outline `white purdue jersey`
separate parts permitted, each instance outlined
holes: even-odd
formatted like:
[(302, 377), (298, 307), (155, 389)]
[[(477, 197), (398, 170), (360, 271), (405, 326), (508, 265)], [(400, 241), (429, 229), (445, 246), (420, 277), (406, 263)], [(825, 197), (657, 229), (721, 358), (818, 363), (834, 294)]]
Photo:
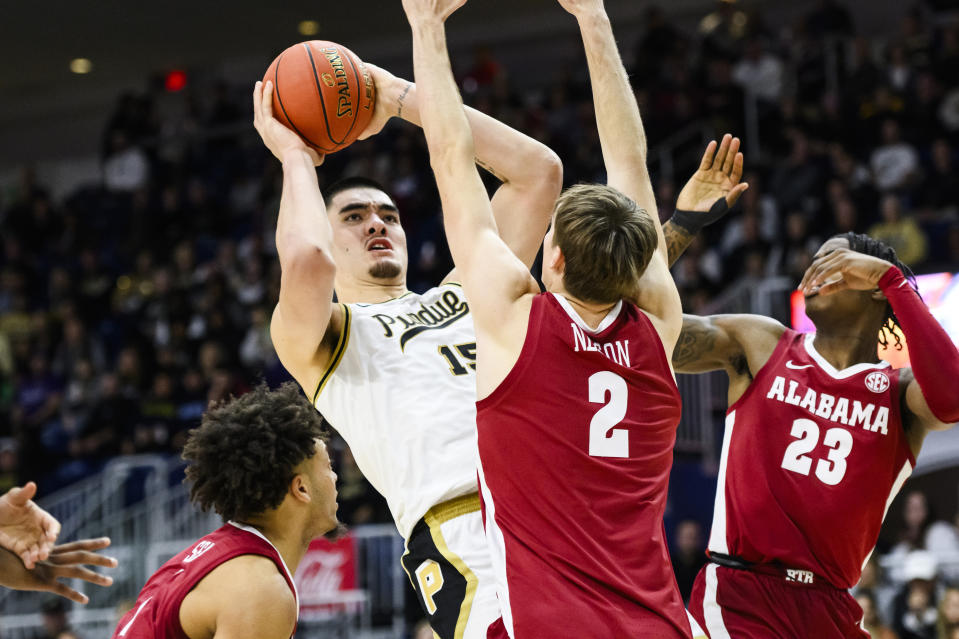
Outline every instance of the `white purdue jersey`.
[(431, 507), (446, 500), (476, 491), (475, 330), (462, 288), (452, 283), (434, 288), (421, 295), (410, 293), (386, 302), (374, 304), (344, 304), (344, 330), (313, 398), (315, 407), (345, 439), (366, 479), (386, 498), (400, 534), (407, 539), (416, 523)]

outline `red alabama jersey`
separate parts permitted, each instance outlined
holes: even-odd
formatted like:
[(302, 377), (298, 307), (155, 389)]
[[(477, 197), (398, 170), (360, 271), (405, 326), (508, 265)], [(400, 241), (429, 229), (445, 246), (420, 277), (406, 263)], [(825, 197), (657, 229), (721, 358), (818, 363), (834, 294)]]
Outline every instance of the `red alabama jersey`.
[(726, 423), (709, 550), (760, 563), (778, 563), (816, 573), (838, 588), (848, 589), (857, 583), (863, 566), (875, 544), (888, 506), (916, 465), (899, 414), (899, 373), (885, 364), (860, 364), (838, 371), (813, 348), (814, 335), (786, 330), (766, 364), (760, 369), (741, 398), (727, 412)]
[(670, 563), (662, 521), (681, 402), (660, 339), (649, 319), (636, 306), (622, 301), (595, 330), (588, 328), (564, 298), (546, 292), (533, 300), (524, 347), (509, 375), (489, 397), (477, 402), (480, 477), (486, 527), (491, 545), (504, 624), (512, 637), (690, 637), (690, 628)]
[(297, 595), (292, 577), (277, 550), (260, 532), (253, 528), (230, 522), (199, 540), (194, 544), (165, 563), (147, 582), (141, 591), (135, 605), (120, 621), (113, 635), (113, 639), (189, 639), (181, 627), (179, 616), (181, 602), (200, 580), (218, 566), (229, 560), (242, 555), (261, 555), (272, 559), (292, 590), (296, 599)]

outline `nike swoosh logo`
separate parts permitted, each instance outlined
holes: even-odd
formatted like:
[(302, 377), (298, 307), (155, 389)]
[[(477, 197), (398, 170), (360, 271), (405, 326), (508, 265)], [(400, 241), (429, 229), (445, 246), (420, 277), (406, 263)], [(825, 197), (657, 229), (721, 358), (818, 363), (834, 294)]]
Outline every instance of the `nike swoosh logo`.
[(793, 364), (791, 360), (786, 361), (786, 367), (791, 369), (798, 370), (814, 366), (812, 364), (804, 365), (799, 365)]

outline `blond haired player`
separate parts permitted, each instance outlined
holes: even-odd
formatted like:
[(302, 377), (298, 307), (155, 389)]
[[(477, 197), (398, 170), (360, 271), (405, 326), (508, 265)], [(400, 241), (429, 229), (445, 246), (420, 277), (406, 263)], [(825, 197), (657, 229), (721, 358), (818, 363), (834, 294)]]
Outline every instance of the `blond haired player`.
[(683, 323), (679, 296), (668, 270), (667, 252), (646, 167), (646, 140), (637, 105), (618, 53), (609, 20), (600, 0), (559, 0), (579, 21), (589, 65), (599, 134), (610, 185), (579, 185), (566, 190), (556, 203), (552, 228), (544, 240), (544, 294), (496, 233), (490, 204), (472, 160), (474, 144), (450, 68), (443, 23), (464, 0), (403, 0), (413, 35), (415, 76), (426, 98), (423, 103), (424, 128), (443, 205), (448, 241), (477, 322), (477, 423), (483, 505), (503, 618), (490, 637), (691, 637), (691, 626), (671, 570), (662, 524), (680, 402), (668, 359)]

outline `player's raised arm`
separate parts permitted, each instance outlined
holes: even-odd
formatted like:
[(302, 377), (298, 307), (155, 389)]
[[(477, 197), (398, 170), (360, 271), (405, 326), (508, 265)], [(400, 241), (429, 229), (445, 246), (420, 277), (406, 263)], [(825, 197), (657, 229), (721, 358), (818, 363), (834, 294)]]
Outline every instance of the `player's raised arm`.
[(955, 381), (959, 376), (959, 350), (897, 266), (883, 259), (843, 248), (831, 251), (817, 258), (807, 271), (800, 285), (805, 294), (828, 295), (845, 289), (881, 291), (891, 306), (895, 319), (909, 345), (911, 371), (904, 374), (903, 379), (907, 381), (905, 401), (908, 409), (925, 430), (943, 430), (959, 423), (959, 395), (955, 391)]
[(647, 142), (637, 103), (615, 41), (611, 25), (601, 0), (559, 0), (560, 4), (576, 18), (582, 34), (591, 81), (598, 131), (609, 184), (634, 200), (654, 221), (659, 245), (639, 283), (635, 303), (651, 316), (667, 351), (673, 347), (681, 327), (681, 302), (667, 265), (667, 247), (658, 215), (654, 194), (647, 167)]
[(315, 166), (322, 162), (322, 158), (289, 129), (273, 117), (271, 83), (256, 82), (253, 95), (254, 126), (271, 152), (281, 161), (283, 168), (283, 184), (276, 233), (276, 243), (282, 272), (279, 299), (271, 324), (271, 337), (280, 360), (308, 395), (312, 394), (328, 358), (328, 349), (324, 348), (324, 337), (331, 323), (335, 269), (331, 248), (332, 233), (316, 177)]
[[(476, 162), (503, 183), (492, 197), (493, 216), (500, 235), (516, 256), (529, 267), (532, 263), (541, 245), (554, 205), (562, 186), (562, 165), (557, 155), (545, 145), (493, 118), (470, 107), (465, 107), (466, 114), (473, 136)], [(395, 76), (383, 69), (367, 63), (377, 86), (376, 103), (373, 120), (360, 137), (364, 138), (379, 132), (389, 119), (395, 116), (421, 127), (420, 96), (415, 84)]]
[(743, 167), (743, 154), (739, 152), (740, 140), (726, 133), (719, 145), (714, 140), (708, 144), (698, 169), (685, 184), (678, 197), (674, 214), (663, 226), (668, 255), (668, 263), (671, 267), (687, 248), (696, 234), (704, 227), (723, 217), (748, 187), (748, 183), (741, 182)]
[(492, 326), (501, 319), (511, 303), (527, 292), (538, 292), (538, 287), (524, 264), (512, 254), (497, 233), (489, 200), (474, 162), (475, 154), (473, 137), (452, 72), (446, 45), (444, 21), (466, 0), (404, 0), (403, 5), (412, 28), (415, 78), (420, 92), (420, 112), (431, 161), (442, 203), (446, 233), (451, 252), (471, 305), (478, 328)]

